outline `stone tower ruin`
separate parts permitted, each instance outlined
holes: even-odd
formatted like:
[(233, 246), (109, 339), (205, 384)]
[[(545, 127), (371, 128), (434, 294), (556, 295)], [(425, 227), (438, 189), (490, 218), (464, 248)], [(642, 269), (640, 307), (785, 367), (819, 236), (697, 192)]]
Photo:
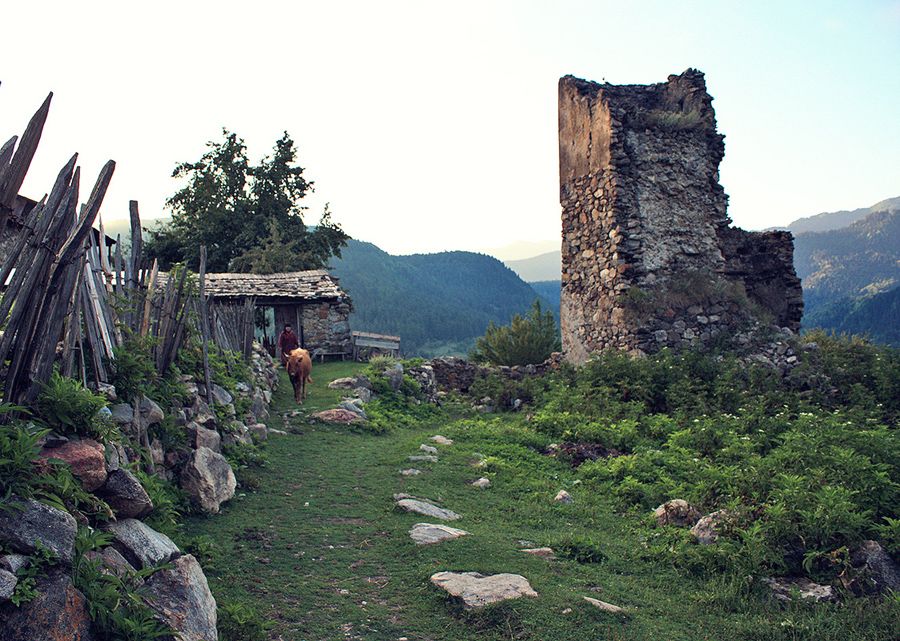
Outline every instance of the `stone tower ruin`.
[(610, 348), (645, 353), (750, 333), (771, 325), (798, 330), (802, 312), (802, 291), (792, 263), (793, 241), (789, 232), (749, 232), (729, 226), (726, 195), (718, 180), (718, 168), (724, 154), (724, 136), (717, 133), (715, 115), (702, 72), (690, 69), (664, 83), (649, 85), (620, 85), (600, 84), (567, 76), (559, 81), (560, 198), (562, 206), (562, 276), (561, 321), (563, 351), (570, 362), (583, 363), (591, 353)]

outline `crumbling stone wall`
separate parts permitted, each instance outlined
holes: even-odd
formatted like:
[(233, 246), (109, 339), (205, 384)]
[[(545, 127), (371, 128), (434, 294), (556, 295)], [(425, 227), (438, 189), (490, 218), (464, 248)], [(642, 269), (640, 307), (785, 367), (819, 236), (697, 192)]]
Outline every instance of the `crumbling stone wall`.
[(718, 181), (718, 166), (724, 155), (724, 137), (716, 131), (715, 115), (702, 72), (691, 69), (660, 84), (613, 86), (566, 76), (559, 83), (560, 198), (562, 206), (562, 278), (561, 319), (563, 350), (568, 360), (583, 363), (590, 353), (610, 348), (646, 353), (711, 340), (758, 323), (759, 309), (766, 308), (781, 326), (798, 329), (802, 307), (800, 287), (792, 266), (792, 242), (789, 234), (757, 234), (729, 228), (727, 197)]

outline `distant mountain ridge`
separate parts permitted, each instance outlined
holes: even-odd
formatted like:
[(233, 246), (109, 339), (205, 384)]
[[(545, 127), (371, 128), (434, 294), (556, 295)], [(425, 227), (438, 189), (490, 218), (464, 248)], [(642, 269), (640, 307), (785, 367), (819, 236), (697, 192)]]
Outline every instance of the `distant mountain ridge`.
[(339, 259), (332, 259), (330, 271), (338, 277), (342, 286), (352, 298), (354, 309), (351, 316), (351, 326), (358, 330), (400, 335), (402, 348), (405, 354), (427, 356), (451, 353), (466, 353), (491, 322), (507, 324), (515, 313), (526, 313), (539, 294), (499, 260), (483, 254), (459, 251), (399, 256), (389, 254), (371, 243), (351, 240)]
[(555, 250), (524, 259), (504, 261), (505, 265), (514, 271), (524, 280), (528, 282), (559, 280), (561, 275), (561, 250)]
[(871, 214), (900, 209), (900, 196), (880, 201), (874, 205), (849, 211), (845, 210), (833, 212), (825, 212), (811, 216), (796, 219), (785, 228), (797, 235), (803, 233), (829, 231), (846, 227), (865, 218)]

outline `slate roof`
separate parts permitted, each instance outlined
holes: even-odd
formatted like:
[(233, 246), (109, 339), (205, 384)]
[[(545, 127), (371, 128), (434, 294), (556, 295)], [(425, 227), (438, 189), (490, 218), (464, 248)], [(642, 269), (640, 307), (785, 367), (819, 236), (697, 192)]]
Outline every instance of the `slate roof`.
[(311, 270), (296, 272), (278, 273), (266, 275), (239, 273), (207, 273), (206, 278), (206, 291), (212, 298), (237, 298), (244, 297), (294, 299), (303, 300), (342, 299), (347, 297), (346, 293), (339, 287), (337, 279), (324, 270)]

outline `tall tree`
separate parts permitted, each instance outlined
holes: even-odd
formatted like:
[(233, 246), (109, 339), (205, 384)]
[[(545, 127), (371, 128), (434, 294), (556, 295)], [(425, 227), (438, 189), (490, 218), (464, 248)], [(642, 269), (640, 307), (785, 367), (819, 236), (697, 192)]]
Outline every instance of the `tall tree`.
[(332, 219), (327, 205), (317, 226), (309, 229), (303, 220), (307, 209), (299, 203), (313, 188), (313, 182), (305, 179), (303, 168), (296, 164), (297, 152), (293, 141), (287, 132), (277, 141), (272, 154), (263, 158), (257, 166), (249, 163), (243, 138), (223, 129), (223, 141), (207, 143), (208, 150), (197, 162), (178, 164), (172, 177), (186, 179), (186, 185), (166, 201), (173, 217), (170, 223), (150, 233), (147, 250), (165, 268), (176, 262), (185, 262), (195, 269), (199, 264), (200, 246), (206, 244), (208, 252), (208, 270), (213, 271), (241, 271), (262, 273), (322, 268), (331, 256), (338, 256), (348, 237)]

